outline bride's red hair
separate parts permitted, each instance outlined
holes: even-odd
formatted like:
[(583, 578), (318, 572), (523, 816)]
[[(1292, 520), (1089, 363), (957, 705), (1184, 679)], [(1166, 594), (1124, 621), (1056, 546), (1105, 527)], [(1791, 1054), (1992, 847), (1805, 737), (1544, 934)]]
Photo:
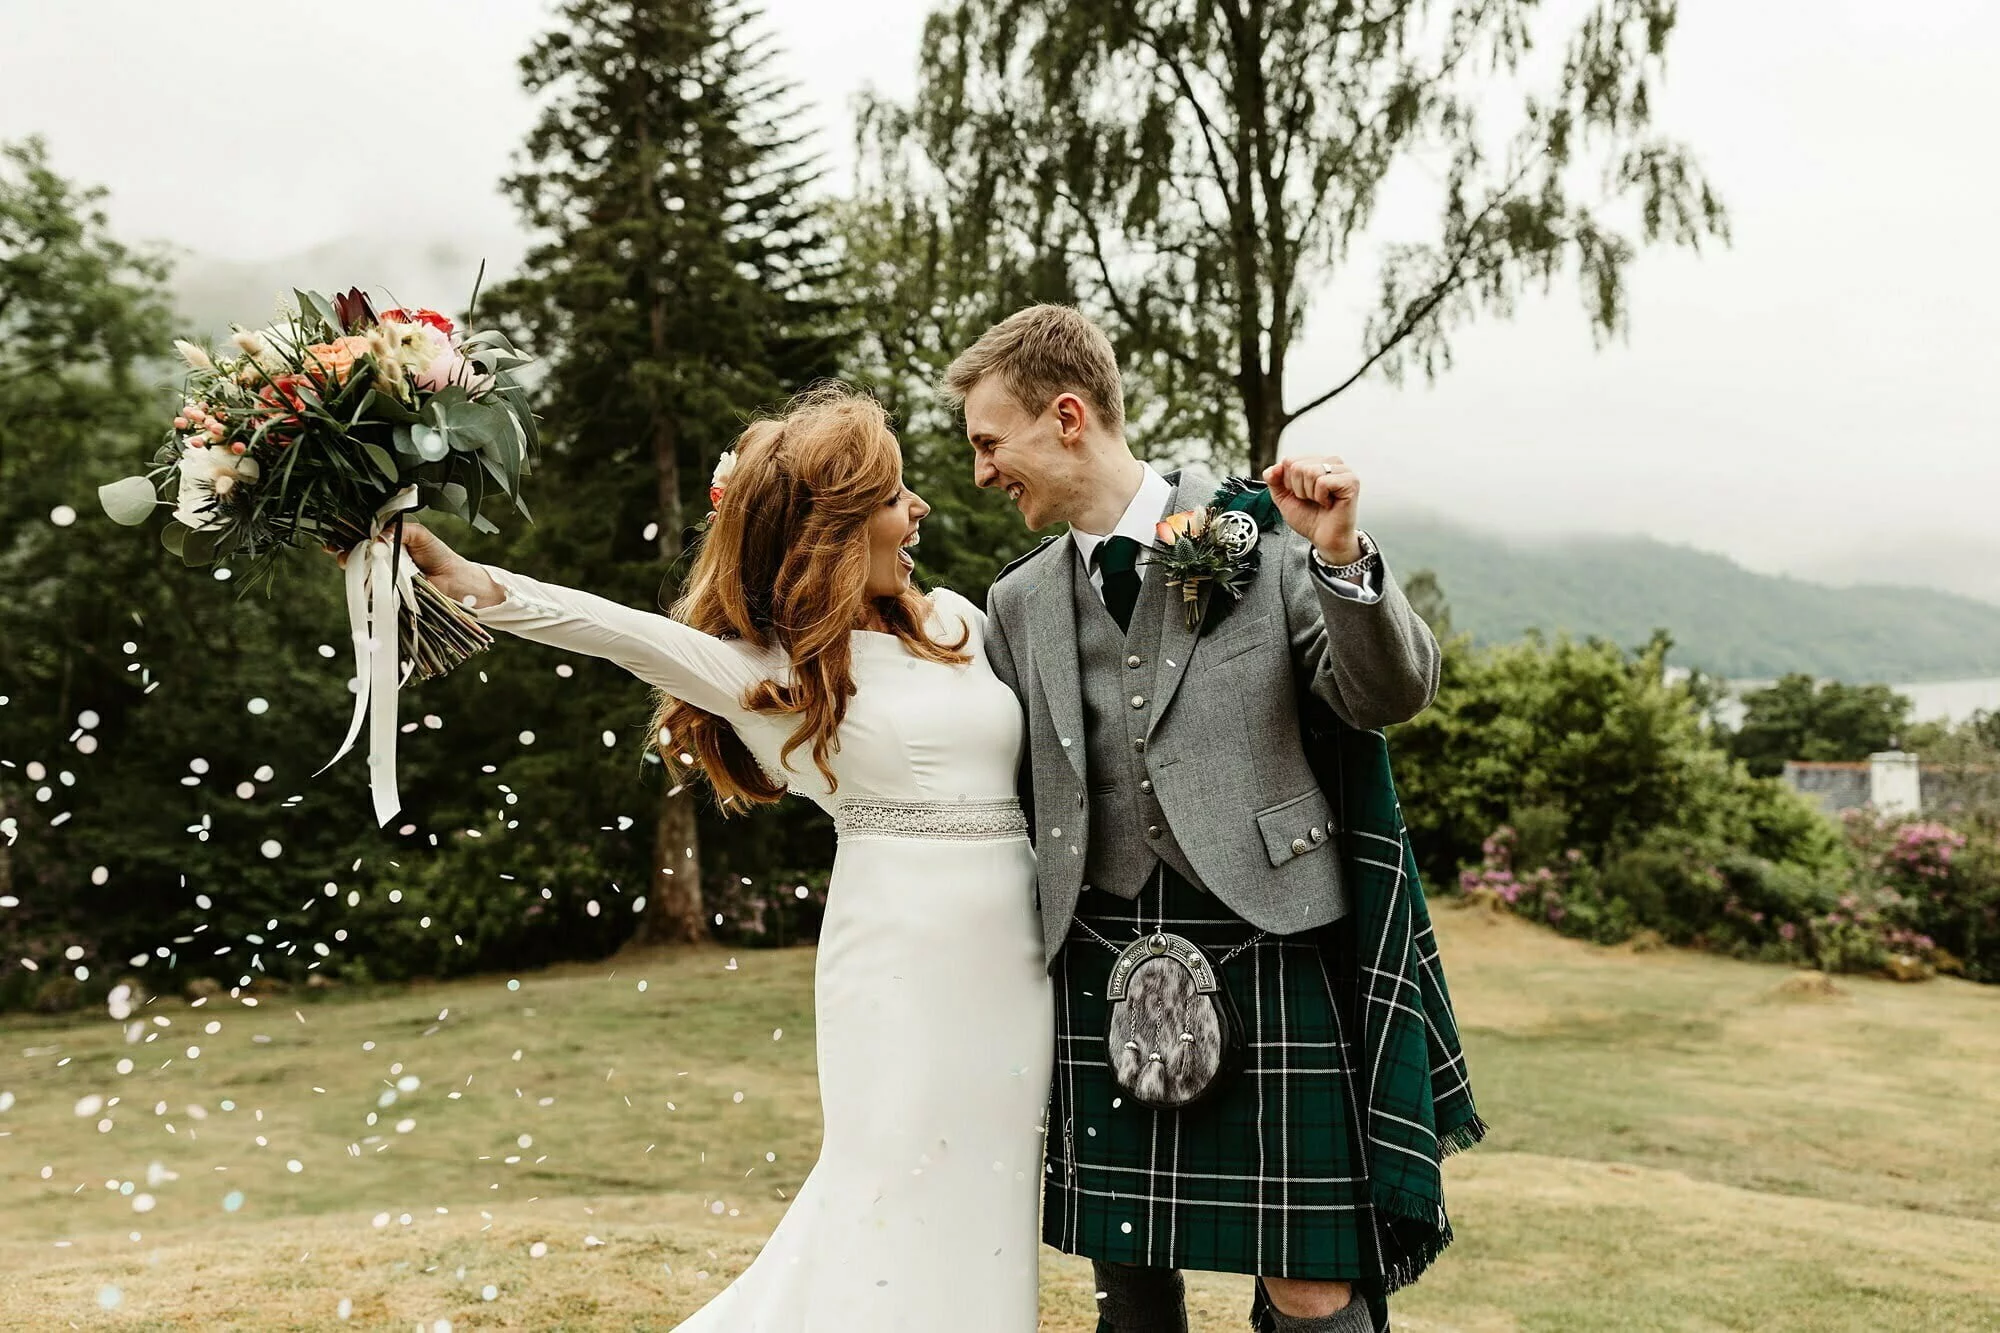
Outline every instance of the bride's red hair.
[[(749, 710), (800, 718), (781, 758), (809, 745), (814, 762), (831, 787), (836, 735), (853, 693), (851, 638), (868, 608), (868, 521), (897, 496), (902, 485), (901, 452), (881, 405), (841, 384), (827, 384), (796, 397), (781, 417), (751, 423), (735, 442), (736, 462), (682, 596), (670, 615), (700, 631), (781, 650), (792, 664), (789, 680), (760, 683), (743, 700)], [(664, 694), (658, 697), (653, 734), (660, 753), (677, 782), (689, 775), (683, 754), (706, 776), (726, 810), (777, 801), (787, 788), (761, 767), (727, 721)], [(917, 657), (945, 664), (965, 664), (966, 633), (953, 645), (938, 644), (927, 632), (930, 602), (913, 588), (874, 604), (881, 621)]]

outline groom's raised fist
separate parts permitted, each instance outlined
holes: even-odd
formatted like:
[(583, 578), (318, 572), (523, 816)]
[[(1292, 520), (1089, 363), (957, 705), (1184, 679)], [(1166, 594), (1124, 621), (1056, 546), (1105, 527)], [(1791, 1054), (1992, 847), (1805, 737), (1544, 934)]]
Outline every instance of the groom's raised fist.
[(1310, 542), (1325, 563), (1336, 566), (1354, 563), (1364, 554), (1356, 531), (1360, 482), (1358, 476), (1337, 456), (1286, 459), (1266, 469), (1262, 475), (1288, 527)]

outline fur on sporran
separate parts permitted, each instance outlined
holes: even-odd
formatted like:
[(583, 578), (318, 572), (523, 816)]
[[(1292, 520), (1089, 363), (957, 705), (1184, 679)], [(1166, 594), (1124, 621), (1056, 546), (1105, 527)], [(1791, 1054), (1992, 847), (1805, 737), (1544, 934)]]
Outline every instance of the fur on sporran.
[(1188, 967), (1172, 956), (1147, 957), (1130, 972), (1124, 998), (1112, 1003), (1107, 1026), (1108, 1057), (1116, 1082), (1140, 1104), (1157, 1109), (1177, 1109), (1194, 1104), (1218, 1090), (1240, 1063), (1243, 1026), (1225, 987), (1204, 995)]

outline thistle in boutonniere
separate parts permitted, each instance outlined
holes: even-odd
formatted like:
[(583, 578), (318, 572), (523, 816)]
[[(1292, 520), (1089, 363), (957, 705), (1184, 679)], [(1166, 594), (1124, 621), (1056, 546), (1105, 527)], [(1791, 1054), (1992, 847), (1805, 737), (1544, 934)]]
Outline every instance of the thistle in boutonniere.
[[(1191, 633), (1222, 618), (1245, 595), (1259, 567), (1260, 534), (1276, 525), (1278, 513), (1264, 486), (1233, 478), (1219, 489), (1208, 506), (1171, 515), (1158, 522), (1148, 564), (1157, 565), (1169, 588), (1180, 588), (1186, 626)], [(1216, 589), (1228, 595), (1226, 600), (1211, 595)]]

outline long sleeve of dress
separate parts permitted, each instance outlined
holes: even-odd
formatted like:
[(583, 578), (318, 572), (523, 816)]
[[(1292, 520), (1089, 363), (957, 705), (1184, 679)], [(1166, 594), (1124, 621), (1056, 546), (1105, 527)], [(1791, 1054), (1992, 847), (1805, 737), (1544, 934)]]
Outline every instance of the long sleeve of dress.
[(663, 615), (635, 609), (590, 593), (542, 582), (514, 572), (487, 565), (487, 571), (506, 593), (504, 601), (474, 611), (482, 623), (539, 643), (612, 661), (673, 697), (735, 723), (751, 715), (742, 704), (748, 689), (773, 676), (776, 654), (736, 641), (716, 638)]

